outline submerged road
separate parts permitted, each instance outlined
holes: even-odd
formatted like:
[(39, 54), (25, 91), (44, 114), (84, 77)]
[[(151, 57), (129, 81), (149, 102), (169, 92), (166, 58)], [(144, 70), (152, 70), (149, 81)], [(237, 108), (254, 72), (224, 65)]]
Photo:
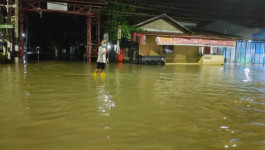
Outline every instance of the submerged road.
[(106, 71), (106, 78), (92, 76), (97, 64), (89, 64), (81, 62), (62, 62), (45, 61), (41, 62), (32, 62), (27, 64), (9, 65), (0, 65), (0, 150), (86, 150), (90, 149), (97, 150), (113, 149), (118, 150), (202, 150), (225, 149), (258, 150), (265, 149), (265, 69), (261, 66), (210, 66), (184, 65), (156, 66), (121, 64), (108, 64)]

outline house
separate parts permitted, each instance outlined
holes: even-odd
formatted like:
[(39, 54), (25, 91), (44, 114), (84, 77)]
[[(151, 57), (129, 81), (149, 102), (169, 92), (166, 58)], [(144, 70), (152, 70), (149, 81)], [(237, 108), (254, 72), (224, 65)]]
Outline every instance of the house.
[(226, 62), (244, 64), (265, 64), (265, 46), (264, 48), (265, 42), (265, 29), (259, 28), (251, 28), (231, 23), (225, 21), (221, 21), (219, 20), (204, 26), (204, 29), (224, 34), (228, 34), (236, 36), (241, 40), (236, 40), (236, 48), (235, 52), (232, 51), (234, 54), (230, 56), (229, 57), (230, 53), (225, 53), (225, 58)]
[(133, 26), (143, 30), (143, 32), (137, 33), (133, 33), (132, 40), (138, 44), (138, 53), (140, 57), (157, 56), (164, 56), (166, 63), (176, 63), (209, 64), (224, 64), (224, 54), (225, 48), (230, 48), (230, 49), (235, 47), (235, 39), (228, 37), (223, 37), (202, 35), (198, 35), (174, 19), (165, 14), (163, 14), (145, 21)]

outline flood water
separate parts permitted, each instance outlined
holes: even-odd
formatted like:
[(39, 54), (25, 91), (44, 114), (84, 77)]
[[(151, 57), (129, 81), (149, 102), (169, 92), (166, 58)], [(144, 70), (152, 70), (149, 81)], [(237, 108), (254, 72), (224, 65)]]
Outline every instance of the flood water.
[(265, 150), (265, 66), (240, 66), (236, 65), (216, 66), (177, 65), (156, 66), (123, 64), (108, 64), (106, 71), (106, 77), (102, 79), (99, 74), (96, 78), (92, 75), (96, 65), (79, 62), (42, 61), (44, 62), (32, 62), (28, 64), (10, 65), (0, 65), (0, 150), (7, 150), (177, 150), (217, 150), (227, 149), (250, 150)]

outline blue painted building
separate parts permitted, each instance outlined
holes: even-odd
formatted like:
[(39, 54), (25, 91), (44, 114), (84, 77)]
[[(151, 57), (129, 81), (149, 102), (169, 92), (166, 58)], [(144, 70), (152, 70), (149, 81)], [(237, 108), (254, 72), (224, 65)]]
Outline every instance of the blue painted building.
[(212, 23), (205, 26), (204, 28), (207, 30), (230, 35), (237, 36), (240, 40), (236, 41), (236, 45), (235, 49), (231, 49), (227, 48), (224, 49), (224, 54), (225, 62), (228, 63), (250, 64), (265, 64), (265, 49), (264, 44), (265, 46), (265, 29), (261, 28), (250, 28), (238, 25), (223, 21), (217, 21)]
[(255, 41), (247, 40), (249, 41), (244, 40), (240, 40), (236, 42), (236, 47), (234, 52), (233, 49), (226, 49), (224, 50), (225, 62), (228, 63), (250, 64), (252, 65), (255, 64), (265, 64), (265, 41)]

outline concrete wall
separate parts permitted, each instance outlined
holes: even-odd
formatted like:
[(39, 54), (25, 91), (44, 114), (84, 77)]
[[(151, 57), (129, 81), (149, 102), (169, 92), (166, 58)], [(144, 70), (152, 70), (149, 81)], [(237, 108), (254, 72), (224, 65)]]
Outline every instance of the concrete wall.
[(139, 44), (139, 51), (140, 55), (154, 56), (158, 56), (159, 54), (159, 52), (162, 47), (156, 44), (156, 36), (146, 36), (146, 43), (145, 45)]
[(199, 47), (191, 46), (174, 46), (174, 54), (164, 54), (161, 46), (160, 55), (165, 56), (166, 60), (166, 63), (197, 63), (200, 58), (200, 56), (198, 56), (198, 53)]
[(203, 55), (199, 61), (199, 64), (210, 65), (223, 65), (224, 63), (224, 56), (222, 55)]
[(144, 45), (140, 44), (139, 47), (139, 51), (140, 55), (155, 56), (165, 56), (166, 60), (166, 63), (196, 63), (200, 60), (201, 56), (198, 56), (198, 53), (199, 47), (193, 46), (174, 46), (174, 54), (164, 54), (162, 46), (156, 44), (156, 36), (147, 36), (146, 39), (146, 44)]
[(147, 36), (146, 39), (146, 43), (145, 45), (139, 44), (139, 53), (140, 55), (149, 56), (165, 56), (166, 62), (167, 63), (194, 63), (205, 64), (220, 65), (224, 64), (224, 56), (220, 55), (210, 55), (198, 56), (199, 48), (200, 47), (194, 46), (174, 46), (174, 54), (166, 54), (163, 52), (163, 48), (162, 45), (157, 45), (156, 42), (156, 36)]

